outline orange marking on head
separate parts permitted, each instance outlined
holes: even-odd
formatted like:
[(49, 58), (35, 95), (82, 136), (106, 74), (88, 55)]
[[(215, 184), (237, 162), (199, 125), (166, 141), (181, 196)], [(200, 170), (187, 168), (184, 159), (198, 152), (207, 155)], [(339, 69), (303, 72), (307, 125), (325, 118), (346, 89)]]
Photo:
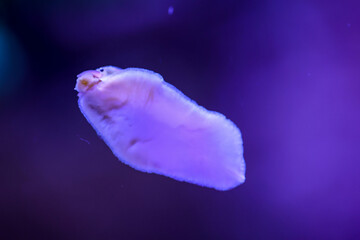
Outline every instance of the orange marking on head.
[(88, 85), (88, 81), (86, 79), (82, 79), (80, 82), (82, 85), (87, 86)]

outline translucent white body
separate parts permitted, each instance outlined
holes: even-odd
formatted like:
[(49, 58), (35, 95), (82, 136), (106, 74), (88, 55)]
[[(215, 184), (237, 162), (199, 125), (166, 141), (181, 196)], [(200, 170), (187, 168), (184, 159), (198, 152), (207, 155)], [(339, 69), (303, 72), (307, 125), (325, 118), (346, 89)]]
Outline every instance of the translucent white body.
[(124, 69), (109, 66), (94, 70), (86, 71), (78, 75), (75, 89), (79, 92), (79, 107), (84, 115), (97, 132), (104, 140), (118, 159), (136, 169), (144, 172), (161, 174), (175, 179), (221, 190), (227, 190), (245, 182), (245, 162), (243, 158), (243, 151), (241, 135), (239, 129), (229, 120), (219, 113), (207, 110), (188, 98), (173, 86), (165, 82), (160, 75), (148, 70), (132, 68)]

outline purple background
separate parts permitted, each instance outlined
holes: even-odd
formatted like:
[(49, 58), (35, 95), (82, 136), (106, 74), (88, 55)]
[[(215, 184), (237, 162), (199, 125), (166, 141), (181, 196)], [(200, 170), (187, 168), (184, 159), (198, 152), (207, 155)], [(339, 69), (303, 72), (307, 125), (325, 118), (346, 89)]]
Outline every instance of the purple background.
[[(0, 122), (0, 239), (300, 239), (360, 239), (360, 24), (360, 1), (223, 1), (126, 1), (104, 0), (40, 1), (2, 0), (0, 4)], [(221, 112), (236, 123), (242, 131), (247, 168), (246, 183), (226, 193), (176, 181), (165, 177), (136, 171), (118, 161), (80, 113), (74, 88), (76, 75), (82, 71), (110, 64), (121, 67), (141, 67), (157, 71), (169, 82), (206, 108)], [(167, 12), (171, 5), (174, 10), (172, 15)]]

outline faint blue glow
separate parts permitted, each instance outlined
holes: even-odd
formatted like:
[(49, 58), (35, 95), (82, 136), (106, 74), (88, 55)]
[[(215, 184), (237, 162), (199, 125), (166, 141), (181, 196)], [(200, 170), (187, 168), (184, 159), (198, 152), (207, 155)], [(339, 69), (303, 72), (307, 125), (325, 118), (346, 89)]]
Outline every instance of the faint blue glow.
[(6, 56), (5, 50), (6, 52), (5, 33), (4, 35), (3, 30), (0, 25), (0, 73), (2, 72), (5, 66), (5, 54)]
[(22, 53), (21, 49), (16, 39), (11, 33), (4, 25), (0, 23), (0, 77), (1, 75), (0, 82), (0, 96), (8, 95), (15, 91), (18, 86), (20, 85), (21, 79), (23, 75), (24, 69), (24, 57)]
[(171, 15), (173, 14), (174, 10), (173, 6), (170, 6), (168, 9), (168, 14)]

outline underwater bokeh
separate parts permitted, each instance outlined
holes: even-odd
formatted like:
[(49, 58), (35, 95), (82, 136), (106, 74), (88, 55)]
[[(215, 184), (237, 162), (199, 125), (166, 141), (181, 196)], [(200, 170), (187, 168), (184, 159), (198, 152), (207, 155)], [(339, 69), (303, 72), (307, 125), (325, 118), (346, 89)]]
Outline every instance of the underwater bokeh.
[[(0, 119), (2, 129), (0, 140), (0, 239), (360, 239), (360, 27), (359, 2), (354, 0), (334, 1), (307, 0), (241, 1), (177, 1), (173, 0), (153, 1), (78, 0), (66, 1), (43, 1), (5, 0), (0, 2)], [(242, 130), (246, 168), (246, 182), (233, 190), (223, 192), (176, 181), (159, 175), (138, 172), (120, 162), (87, 122), (79, 110), (74, 89), (77, 74), (88, 69), (94, 69), (106, 65), (146, 68), (160, 73), (164, 78), (202, 106), (223, 113)]]

